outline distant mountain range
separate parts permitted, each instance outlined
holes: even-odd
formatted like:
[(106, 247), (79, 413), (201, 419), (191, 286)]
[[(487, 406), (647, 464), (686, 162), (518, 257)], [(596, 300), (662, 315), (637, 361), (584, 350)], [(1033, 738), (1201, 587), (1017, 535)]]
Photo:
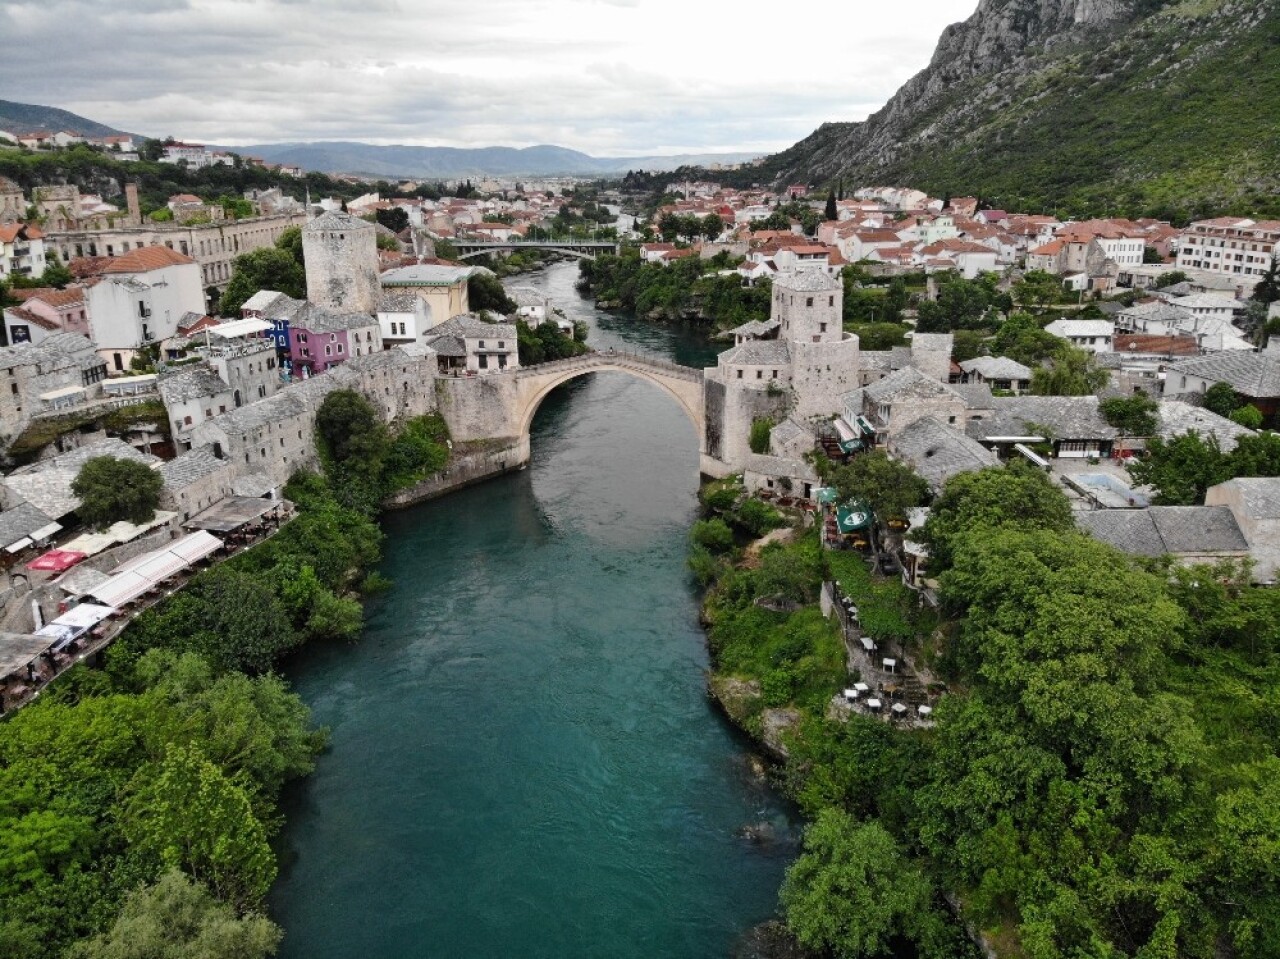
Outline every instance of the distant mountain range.
[[(740, 163), (754, 158), (754, 153), (706, 153), (663, 156), (597, 157), (552, 144), (520, 148), (498, 146), (472, 149), (399, 145), (381, 146), (352, 141), (319, 141), (229, 146), (220, 148), (262, 158), (268, 162), (294, 165), (325, 173), (349, 173), (391, 178), (439, 179), (492, 176), (619, 175), (631, 170), (668, 171), (683, 167), (707, 167)], [(0, 100), (0, 129), (13, 134), (65, 130), (95, 137), (127, 133), (59, 108)]]
[(572, 149), (551, 145), (516, 148), (498, 146), (472, 149), (399, 145), (380, 146), (348, 141), (307, 142), (233, 146), (226, 149), (262, 158), (268, 162), (288, 164), (327, 173), (351, 173), (393, 178), (440, 179), (486, 176), (618, 175), (630, 170), (667, 171), (684, 166), (705, 166), (740, 163), (753, 158), (754, 153), (720, 153), (664, 156), (595, 157)]
[(95, 137), (126, 134), (127, 132), (90, 120), (68, 111), (53, 107), (0, 100), (0, 130), (15, 134), (43, 131), (54, 132), (67, 131)]

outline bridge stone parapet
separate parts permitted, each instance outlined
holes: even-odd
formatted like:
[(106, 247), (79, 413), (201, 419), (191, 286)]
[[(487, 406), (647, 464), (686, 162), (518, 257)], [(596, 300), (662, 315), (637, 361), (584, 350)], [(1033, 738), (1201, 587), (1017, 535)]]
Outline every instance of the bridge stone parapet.
[(456, 440), (475, 440), (503, 438), (528, 449), (529, 431), (535, 413), (547, 395), (559, 385), (586, 374), (602, 371), (621, 372), (655, 384), (673, 397), (689, 418), (699, 439), (700, 452), (705, 452), (706, 433), (703, 372), (642, 354), (618, 351), (598, 351), (515, 370), (474, 376), (441, 377), (436, 380), (438, 406)]

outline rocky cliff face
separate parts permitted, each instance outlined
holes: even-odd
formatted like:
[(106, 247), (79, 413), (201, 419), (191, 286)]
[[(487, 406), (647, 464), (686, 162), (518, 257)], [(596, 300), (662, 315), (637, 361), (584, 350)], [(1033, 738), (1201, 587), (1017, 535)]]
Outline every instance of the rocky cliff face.
[(933, 102), (965, 81), (1015, 68), (1021, 59), (1054, 47), (1061, 48), (1093, 38), (1098, 30), (1132, 15), (1138, 0), (982, 0), (972, 17), (944, 29), (928, 67), (909, 80), (880, 111), (862, 123), (825, 124), (821, 130), (837, 134), (834, 142), (814, 158), (816, 173), (820, 176), (860, 162), (888, 160), (907, 144), (912, 124)]
[(929, 66), (906, 83), (882, 109), (862, 123), (828, 123), (797, 145), (767, 161), (763, 172), (775, 181), (830, 181), (841, 175), (849, 183), (902, 182), (935, 192), (1001, 190), (1012, 204), (1019, 198), (1053, 196), (1063, 172), (1053, 152), (1070, 154), (1070, 184), (1096, 179), (1089, 189), (1096, 192), (1119, 176), (1135, 181), (1189, 162), (1193, 150), (1214, 169), (1196, 171), (1197, 180), (1212, 179), (1218, 196), (1265, 195), (1279, 177), (1273, 164), (1242, 186), (1226, 168), (1225, 155), (1247, 142), (1256, 159), (1239, 155), (1240, 169), (1266, 168), (1265, 152), (1277, 139), (1273, 114), (1280, 112), (1280, 5), (1273, 0), (1181, 0), (1169, 11), (1171, 0), (982, 0), (973, 16), (944, 30)]

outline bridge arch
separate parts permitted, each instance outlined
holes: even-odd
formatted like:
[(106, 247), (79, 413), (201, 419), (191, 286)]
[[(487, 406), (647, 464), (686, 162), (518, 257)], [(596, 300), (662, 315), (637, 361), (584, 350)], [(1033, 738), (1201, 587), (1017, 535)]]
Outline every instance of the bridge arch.
[[(521, 377), (516, 420), (522, 440), (528, 441), (533, 418), (544, 400), (556, 387), (586, 374), (601, 371), (617, 371), (656, 385), (675, 400), (693, 425), (700, 453), (705, 452), (705, 419), (701, 372), (689, 369), (687, 374), (667, 373), (662, 365), (624, 354), (597, 353), (584, 357), (521, 369), (517, 375)], [(556, 369), (545, 369), (553, 364)]]

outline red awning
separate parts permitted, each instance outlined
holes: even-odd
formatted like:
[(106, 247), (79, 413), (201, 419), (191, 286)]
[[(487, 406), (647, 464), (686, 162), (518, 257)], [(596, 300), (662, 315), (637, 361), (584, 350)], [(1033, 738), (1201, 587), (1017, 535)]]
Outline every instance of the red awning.
[(27, 564), (27, 568), (31, 570), (61, 572), (66, 570), (87, 558), (87, 554), (83, 552), (54, 549), (43, 554)]

